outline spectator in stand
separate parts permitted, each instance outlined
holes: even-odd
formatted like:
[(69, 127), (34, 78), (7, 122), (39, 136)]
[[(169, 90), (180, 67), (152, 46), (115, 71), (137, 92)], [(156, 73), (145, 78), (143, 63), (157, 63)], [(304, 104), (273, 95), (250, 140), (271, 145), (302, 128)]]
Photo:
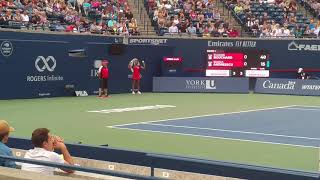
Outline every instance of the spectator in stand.
[(14, 2), (12, 1), (14, 0), (8, 0), (7, 3), (7, 8), (12, 9), (16, 9), (16, 6)]
[(234, 12), (237, 14), (243, 13), (244, 10), (241, 4), (239, 2), (234, 8)]
[(254, 20), (256, 19), (252, 18), (249, 18), (247, 22), (247, 27), (251, 29), (252, 25), (253, 26), (255, 22)]
[(197, 32), (196, 27), (194, 27), (194, 26), (191, 22), (190, 25), (187, 29), (187, 33), (190, 35), (196, 35), (196, 30)]
[[(13, 157), (13, 154), (11, 149), (6, 145), (5, 145), (8, 141), (10, 132), (13, 132), (14, 130), (14, 128), (10, 127), (7, 121), (3, 120), (0, 120), (0, 155), (11, 156)], [(16, 168), (16, 166), (15, 162), (7, 160), (1, 160), (0, 158), (0, 166), (14, 168)]]
[(239, 33), (233, 26), (228, 32), (228, 36), (231, 37), (239, 37)]
[(319, 37), (320, 31), (320, 21), (318, 21), (317, 25), (315, 27), (314, 34), (318, 37)]
[(101, 24), (100, 24), (97, 22), (93, 22), (90, 27), (90, 32), (94, 34), (102, 34), (102, 28)]
[(120, 35), (124, 35), (125, 36), (129, 35), (129, 32), (125, 22), (123, 22), (121, 28), (120, 26), (119, 31)]
[(130, 11), (126, 11), (125, 16), (127, 19), (127, 20), (131, 21), (131, 20), (133, 17), (133, 15), (131, 11), (129, 10)]
[(14, 3), (17, 9), (23, 9), (24, 7), (24, 6), (21, 2), (20, 0), (15, 0)]
[(132, 18), (129, 24), (129, 33), (132, 35), (138, 35), (139, 34), (138, 31), (138, 27), (137, 22), (135, 18)]
[(85, 15), (87, 16), (89, 11), (91, 7), (91, 5), (90, 0), (84, 0), (86, 1), (82, 4), (84, 11)]
[(260, 20), (256, 19), (251, 27), (252, 33), (253, 31), (253, 36), (257, 37), (259, 33), (259, 21)]
[(15, 14), (13, 18), (14, 21), (18, 22), (22, 22), (22, 19), (21, 14), (19, 9), (18, 8), (15, 12)]
[[(33, 131), (31, 140), (33, 145), (34, 145), (34, 149), (28, 150), (23, 158), (37, 160), (48, 161), (56, 163), (67, 164), (73, 165), (74, 164), (73, 159), (64, 143), (64, 140), (60, 137), (52, 135), (48, 129), (46, 128), (40, 128)], [(22, 170), (42, 173), (50, 175), (53, 175), (55, 168), (46, 166), (31, 164), (23, 163), (21, 167)], [(68, 173), (72, 173), (75, 171), (66, 169), (61, 169), (64, 171)], [(63, 157), (53, 151), (56, 150), (60, 150), (62, 154)]]
[(218, 10), (215, 10), (213, 17), (214, 20), (220, 20), (221, 18), (220, 14)]
[(304, 34), (304, 32), (300, 26), (296, 26), (295, 33), (295, 37), (298, 38), (302, 38), (303, 34)]
[(172, 34), (178, 34), (179, 32), (178, 28), (174, 22), (173, 22), (171, 26), (169, 28), (169, 33)]
[(211, 25), (206, 24), (208, 25), (205, 25), (202, 31), (203, 32), (201, 32), (203, 37), (210, 37), (210, 28), (209, 30), (210, 26)]
[(173, 20), (173, 24), (174, 22), (178, 27), (180, 23), (178, 15), (175, 15)]
[(28, 24), (30, 20), (29, 16), (27, 11), (24, 11), (22, 15), (21, 13), (22, 22), (26, 24)]
[(289, 9), (288, 10), (291, 15), (295, 15), (295, 14), (297, 11), (297, 6), (296, 2), (292, 0), (289, 4)]
[(314, 31), (315, 29), (314, 18), (310, 19), (310, 22), (308, 26), (310, 30)]
[(111, 28), (109, 29), (113, 28), (116, 23), (115, 19), (114, 21), (114, 16), (111, 17), (111, 18), (107, 23), (108, 28)]
[(192, 21), (197, 20), (197, 14), (192, 10), (190, 10), (189, 14), (189, 18), (190, 17)]
[(221, 23), (218, 28), (218, 31), (221, 36), (225, 33), (225, 29)]
[(291, 37), (292, 36), (291, 32), (288, 28), (286, 24), (284, 27), (284, 35), (287, 37)]

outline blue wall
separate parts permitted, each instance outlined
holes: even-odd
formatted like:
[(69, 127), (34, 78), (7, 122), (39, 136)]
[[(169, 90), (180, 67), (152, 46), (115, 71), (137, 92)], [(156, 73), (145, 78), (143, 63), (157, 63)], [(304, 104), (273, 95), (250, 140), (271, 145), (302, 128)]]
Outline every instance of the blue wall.
[[(319, 57), (320, 53), (319, 41), (313, 40), (295, 40), (294, 50), (289, 50), (288, 46), (292, 44), (293, 40), (257, 40), (253, 39), (249, 40), (239, 39), (197, 39), (193, 40), (187, 39), (155, 38), (143, 38), (137, 37), (126, 39), (119, 37), (113, 37), (78, 35), (48, 34), (14, 32), (1, 32), (0, 35), (0, 80), (1, 84), (0, 93), (0, 99), (17, 98), (26, 98), (56, 96), (66, 96), (71, 94), (63, 88), (68, 84), (74, 84), (76, 90), (85, 90), (90, 94), (96, 93), (98, 86), (98, 81), (94, 72), (98, 69), (94, 67), (95, 60), (99, 60), (106, 57), (110, 62), (110, 83), (109, 85), (111, 93), (122, 93), (129, 92), (131, 88), (131, 82), (128, 76), (130, 73), (127, 67), (128, 62), (134, 57), (145, 60), (148, 68), (143, 72), (142, 87), (143, 91), (152, 91), (152, 76), (204, 76), (204, 72), (206, 61), (206, 49), (236, 48), (259, 49), (266, 49), (270, 51), (272, 73), (270, 77), (295, 77), (295, 70), (299, 67), (303, 67), (312, 71), (317, 75), (317, 72), (320, 68), (320, 61)], [(163, 65), (162, 60), (163, 56), (179, 57), (183, 57), (183, 62), (176, 73), (168, 73)], [(112, 43), (125, 43), (122, 55), (110, 55), (109, 50)], [(75, 49), (84, 49), (87, 56), (83, 58), (69, 56), (67, 51)], [(51, 77), (58, 78), (55, 80), (47, 80)], [(36, 61), (40, 55), (44, 58)], [(49, 59), (51, 55), (56, 63)]]

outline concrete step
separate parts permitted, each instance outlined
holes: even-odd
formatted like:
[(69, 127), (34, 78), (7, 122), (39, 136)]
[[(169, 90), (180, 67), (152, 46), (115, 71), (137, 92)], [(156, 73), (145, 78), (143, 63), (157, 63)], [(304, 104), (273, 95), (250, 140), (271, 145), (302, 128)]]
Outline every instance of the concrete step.
[(139, 1), (139, 5), (137, 2), (135, 4), (134, 0), (128, 0), (128, 3), (131, 8), (132, 13), (134, 18), (137, 19), (138, 26), (140, 33), (144, 35), (149, 34), (156, 35), (156, 33), (153, 26), (152, 25), (151, 20), (144, 6), (144, 1), (142, 0)]

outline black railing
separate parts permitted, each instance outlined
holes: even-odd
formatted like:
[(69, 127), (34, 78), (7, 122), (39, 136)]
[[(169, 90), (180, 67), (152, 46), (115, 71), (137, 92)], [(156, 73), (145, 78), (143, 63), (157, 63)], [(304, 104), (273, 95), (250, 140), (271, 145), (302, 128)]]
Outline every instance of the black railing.
[[(148, 152), (136, 151), (100, 146), (92, 146), (80, 144), (67, 144), (69, 150), (72, 155), (76, 157), (112, 162), (146, 167), (150, 167), (150, 177), (154, 176), (154, 170), (155, 168), (203, 174), (218, 176), (229, 177), (253, 180), (283, 180), (287, 179), (294, 180), (320, 180), (320, 176), (319, 172), (309, 172), (268, 167), (259, 166), (244, 164), (229, 162), (202, 159), (191, 157), (186, 157), (164, 154), (146, 153)], [(28, 149), (32, 148), (31, 141), (23, 138), (10, 138), (8, 145), (11, 147), (19, 149)], [(101, 172), (101, 170), (95, 172), (109, 173), (115, 173), (112, 171)], [(75, 168), (83, 168), (77, 166)], [(95, 152), (93, 153), (87, 153), (89, 152)], [(80, 169), (73, 169), (78, 170)], [(94, 172), (96, 171), (89, 171)], [(105, 174), (110, 175), (112, 174)]]
[(122, 172), (118, 172), (109, 170), (105, 170), (94, 168), (84, 167), (72, 165), (63, 164), (55, 163), (47, 161), (43, 161), (28, 159), (16, 157), (0, 155), (0, 159), (6, 160), (10, 160), (12, 161), (25, 163), (32, 164), (40, 165), (58, 168), (61, 169), (68, 169), (72, 170), (85, 172), (90, 173), (105, 175), (118, 177), (125, 178), (143, 180), (165, 180), (162, 178), (160, 178), (152, 176), (146, 176), (133, 174)]

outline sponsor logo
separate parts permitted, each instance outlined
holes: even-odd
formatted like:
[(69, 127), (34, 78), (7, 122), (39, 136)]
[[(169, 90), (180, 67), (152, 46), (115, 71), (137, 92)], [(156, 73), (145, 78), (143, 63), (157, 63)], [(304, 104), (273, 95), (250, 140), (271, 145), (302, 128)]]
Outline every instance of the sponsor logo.
[(2, 55), (6, 57), (11, 56), (11, 55), (13, 51), (13, 46), (11, 42), (9, 41), (4, 41), (1, 43), (0, 50)]
[(93, 64), (94, 69), (91, 69), (90, 72), (90, 76), (93, 77), (98, 77), (98, 70), (101, 65), (102, 61), (103, 60), (95, 60)]
[(87, 91), (83, 90), (84, 91), (75, 91), (75, 95), (78, 96), (88, 96), (88, 95)]
[(52, 94), (48, 93), (39, 93), (38, 96), (42, 97), (46, 96), (50, 96)]
[(117, 37), (114, 39), (114, 43), (123, 43), (123, 38), (121, 37)]
[(216, 89), (215, 82), (214, 80), (206, 80), (206, 89)]
[(62, 81), (64, 80), (63, 76), (51, 74), (52, 73), (53, 73), (57, 65), (55, 58), (53, 56), (49, 56), (46, 58), (42, 56), (38, 56), (35, 61), (35, 67), (39, 73), (46, 73), (47, 70), (50, 74), (49, 74), (47, 75), (29, 75), (26, 77), (26, 81), (31, 82), (37, 82), (56, 81)]
[(144, 39), (136, 38), (132, 38), (130, 39), (129, 40), (129, 44), (148, 44), (155, 45), (166, 44), (168, 39)]
[(212, 41), (210, 40), (206, 43), (208, 43), (208, 47), (241, 47), (252, 48), (256, 48), (257, 44), (257, 41)]
[(49, 56), (46, 58), (42, 56), (38, 56), (35, 62), (35, 66), (38, 71), (41, 72), (45, 72), (43, 71), (48, 70), (49, 72), (53, 72), (56, 66), (56, 61), (54, 57), (53, 56)]
[(185, 88), (188, 89), (207, 89), (209, 90), (216, 89), (215, 80), (185, 80)]
[(320, 85), (302, 85), (302, 90), (307, 90), (320, 91)]
[(293, 41), (289, 43), (288, 46), (288, 50), (291, 51), (320, 51), (320, 45), (314, 44), (299, 44), (294, 41)]
[(265, 80), (263, 83), (263, 88), (268, 89), (272, 89), (287, 90), (295, 90), (295, 88), (296, 82), (294, 81), (289, 81), (286, 83), (274, 83), (269, 80)]

